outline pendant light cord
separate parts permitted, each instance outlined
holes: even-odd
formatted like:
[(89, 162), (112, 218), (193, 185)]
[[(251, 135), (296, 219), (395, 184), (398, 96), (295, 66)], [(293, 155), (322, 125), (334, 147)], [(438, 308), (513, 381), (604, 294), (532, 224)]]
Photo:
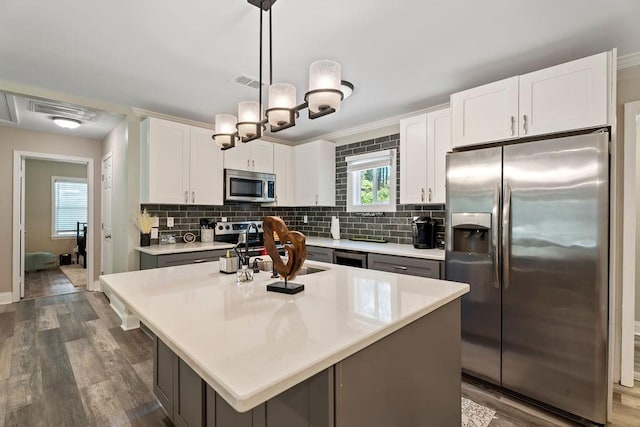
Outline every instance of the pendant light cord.
[(262, 34), (263, 30), (262, 19), (262, 7), (258, 8), (260, 14), (259, 25), (259, 110), (258, 114), (261, 114), (263, 106), (262, 103), (262, 93), (263, 89), (262, 84), (262, 43)]
[(269, 11), (269, 55), (270, 77), (270, 85), (273, 84), (273, 70), (272, 63), (273, 65), (272, 48), (272, 8), (270, 8)]

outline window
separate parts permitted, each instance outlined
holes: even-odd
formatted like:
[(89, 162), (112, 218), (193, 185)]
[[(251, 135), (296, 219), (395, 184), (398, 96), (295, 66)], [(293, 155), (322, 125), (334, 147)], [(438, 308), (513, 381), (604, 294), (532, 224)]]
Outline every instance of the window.
[(54, 176), (52, 179), (52, 238), (75, 237), (77, 230), (77, 222), (87, 222), (87, 193), (88, 191), (86, 179), (82, 178), (60, 177)]
[(346, 157), (347, 167), (347, 212), (396, 211), (396, 150), (386, 150), (377, 152), (354, 156)]

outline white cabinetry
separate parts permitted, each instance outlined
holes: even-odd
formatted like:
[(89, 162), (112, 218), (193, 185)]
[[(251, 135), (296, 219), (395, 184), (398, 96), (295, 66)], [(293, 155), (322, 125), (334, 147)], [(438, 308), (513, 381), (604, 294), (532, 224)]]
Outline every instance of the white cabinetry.
[(445, 203), (445, 182), (446, 174), (445, 167), (446, 153), (451, 150), (451, 113), (450, 108), (439, 110), (402, 120), (400, 126), (400, 204)]
[(224, 168), (230, 169), (251, 171), (267, 173), (273, 173), (274, 169), (273, 160), (273, 143), (260, 140), (255, 140), (247, 143), (237, 142), (235, 147), (224, 151)]
[(186, 204), (223, 205), (223, 169), (221, 152), (211, 140), (212, 131), (187, 125), (154, 118), (148, 118), (141, 123), (141, 203)]
[(296, 206), (335, 206), (335, 145), (329, 141), (319, 140), (295, 147), (294, 153), (295, 167), (295, 198)]
[(451, 96), (453, 128), (453, 146), (457, 147), (529, 136), (608, 125), (610, 98), (609, 94), (610, 52), (599, 54), (456, 93)]
[(273, 144), (273, 171), (276, 176), (276, 202), (272, 205), (279, 206), (295, 206), (295, 187), (294, 189), (295, 180), (294, 175), (295, 171), (294, 156), (294, 148), (281, 144)]

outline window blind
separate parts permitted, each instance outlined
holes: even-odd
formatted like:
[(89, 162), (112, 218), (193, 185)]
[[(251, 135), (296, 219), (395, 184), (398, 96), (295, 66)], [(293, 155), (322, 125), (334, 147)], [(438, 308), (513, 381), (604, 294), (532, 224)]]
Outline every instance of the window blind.
[(54, 182), (54, 235), (62, 235), (75, 234), (77, 229), (77, 222), (87, 222), (87, 182), (69, 181), (60, 179)]
[(373, 155), (369, 154), (348, 157), (345, 159), (347, 163), (347, 172), (354, 172), (371, 169), (374, 169), (391, 165), (392, 156), (395, 156), (395, 150), (387, 150), (385, 151), (377, 152)]

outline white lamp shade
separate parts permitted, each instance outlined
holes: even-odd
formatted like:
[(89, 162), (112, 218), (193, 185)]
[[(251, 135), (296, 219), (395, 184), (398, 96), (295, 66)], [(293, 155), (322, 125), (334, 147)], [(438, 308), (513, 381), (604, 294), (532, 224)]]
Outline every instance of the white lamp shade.
[[(312, 63), (309, 69), (309, 92), (328, 89), (341, 91), (341, 67), (339, 63), (329, 60), (320, 60)], [(341, 105), (341, 92), (322, 92), (310, 93), (307, 98), (310, 111), (314, 113), (324, 110), (328, 108), (333, 108), (338, 112)]]
[[(283, 108), (290, 109), (296, 107), (296, 89), (293, 85), (285, 83), (276, 83), (269, 86), (269, 108)], [(273, 126), (281, 126), (288, 123), (290, 118), (290, 113), (287, 111), (270, 111), (268, 114), (269, 124)]]
[(62, 117), (53, 117), (52, 121), (53, 120), (55, 124), (63, 128), (70, 129), (74, 129), (80, 126), (81, 122), (75, 119), (73, 119)]
[(238, 133), (241, 138), (253, 137), (256, 133), (259, 125), (257, 125), (262, 119), (262, 113), (259, 102), (255, 101), (243, 101), (238, 103), (238, 122), (240, 123), (247, 122), (251, 124), (237, 124)]
[(215, 138), (215, 142), (219, 145), (224, 145), (229, 144), (233, 141), (235, 137), (237, 120), (235, 116), (227, 114), (219, 114), (215, 116), (215, 134), (218, 134)]

